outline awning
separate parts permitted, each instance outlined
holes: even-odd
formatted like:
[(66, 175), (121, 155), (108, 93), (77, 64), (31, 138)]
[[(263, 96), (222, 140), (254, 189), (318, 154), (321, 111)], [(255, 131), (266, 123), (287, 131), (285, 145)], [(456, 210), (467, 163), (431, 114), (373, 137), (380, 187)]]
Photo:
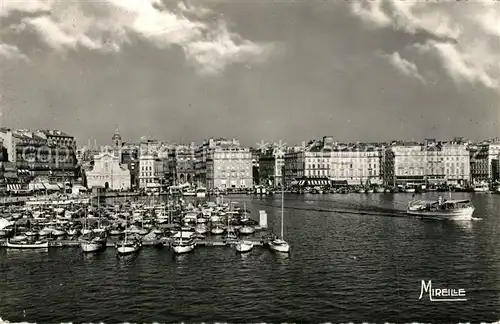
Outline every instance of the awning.
[(22, 185), (20, 184), (7, 184), (7, 191), (21, 191), (22, 189)]
[(59, 191), (60, 189), (58, 185), (57, 184), (43, 183), (43, 184), (47, 191), (48, 190), (55, 191)]
[(29, 170), (25, 169), (19, 169), (17, 170), (18, 174), (21, 174), (26, 175), (31, 174)]
[(44, 190), (46, 189), (44, 185), (41, 183), (30, 183), (28, 186), (29, 189), (32, 190)]

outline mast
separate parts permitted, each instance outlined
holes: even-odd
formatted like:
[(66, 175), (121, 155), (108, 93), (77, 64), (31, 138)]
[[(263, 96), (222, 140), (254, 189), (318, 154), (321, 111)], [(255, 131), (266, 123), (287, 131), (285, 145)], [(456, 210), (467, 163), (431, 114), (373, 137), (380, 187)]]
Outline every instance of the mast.
[[(281, 238), (284, 239), (283, 228), (284, 209), (284, 178), (282, 175), (281, 190)], [(283, 172), (282, 173), (283, 175)]]

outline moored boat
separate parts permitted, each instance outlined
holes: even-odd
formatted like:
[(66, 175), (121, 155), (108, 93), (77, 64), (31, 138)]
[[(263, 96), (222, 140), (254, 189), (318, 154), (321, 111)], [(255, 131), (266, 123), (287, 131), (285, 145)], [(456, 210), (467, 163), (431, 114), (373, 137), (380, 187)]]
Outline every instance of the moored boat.
[(251, 251), (253, 248), (253, 243), (251, 242), (244, 241), (240, 241), (236, 243), (235, 247), (237, 252), (243, 253)]
[(7, 248), (18, 249), (39, 249), (46, 248), (50, 247), (48, 241), (41, 241), (43, 240), (37, 241), (22, 241), (14, 242), (10, 240), (7, 240)]

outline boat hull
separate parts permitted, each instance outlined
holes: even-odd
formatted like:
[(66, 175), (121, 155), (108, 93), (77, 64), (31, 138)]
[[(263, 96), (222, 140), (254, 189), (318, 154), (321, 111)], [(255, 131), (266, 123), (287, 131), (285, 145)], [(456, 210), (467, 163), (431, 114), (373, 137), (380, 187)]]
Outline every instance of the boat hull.
[(134, 253), (138, 251), (140, 247), (138, 246), (119, 246), (118, 245), (117, 250), (118, 255), (126, 255)]
[(101, 243), (87, 242), (82, 242), (80, 245), (83, 252), (86, 253), (98, 252), (102, 250), (104, 247), (105, 246)]
[(415, 216), (423, 218), (435, 219), (458, 220), (471, 220), (473, 213), (475, 209), (474, 207), (463, 208), (454, 210), (444, 211), (435, 211), (431, 212), (427, 211), (411, 210), (407, 210), (407, 214), (411, 216)]
[(239, 243), (234, 247), (236, 247), (236, 251), (242, 253), (248, 252), (252, 250), (253, 248), (253, 244), (245, 243)]
[(174, 245), (172, 246), (174, 253), (179, 254), (188, 253), (194, 250), (195, 245), (193, 244), (189, 244), (191, 245)]
[(289, 253), (290, 249), (290, 246), (287, 244), (273, 244), (273, 242), (270, 242), (269, 245), (271, 249), (277, 252), (285, 253)]
[(24, 244), (12, 243), (9, 241), (7, 241), (7, 248), (18, 249), (45, 249), (49, 248), (49, 243), (47, 242), (31, 244)]

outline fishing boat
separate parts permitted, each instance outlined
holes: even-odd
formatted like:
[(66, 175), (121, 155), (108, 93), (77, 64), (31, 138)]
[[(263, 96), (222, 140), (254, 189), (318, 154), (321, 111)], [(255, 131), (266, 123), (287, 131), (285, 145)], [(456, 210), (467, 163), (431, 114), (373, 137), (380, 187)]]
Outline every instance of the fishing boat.
[(43, 240), (35, 241), (27, 241), (29, 240), (24, 241), (20, 241), (14, 242), (10, 240), (7, 240), (7, 248), (18, 249), (39, 249), (46, 248), (50, 247), (48, 241)]
[(251, 242), (241, 240), (237, 242), (235, 246), (237, 252), (243, 253), (251, 251), (253, 248), (253, 243)]
[(273, 238), (269, 243), (270, 248), (275, 251), (284, 253), (288, 253), (290, 249), (290, 246), (284, 239), (284, 192), (283, 190), (284, 186), (282, 183), (281, 190), (281, 235), (282, 236)]
[(417, 200), (409, 202), (406, 214), (413, 216), (418, 216), (424, 218), (455, 220), (471, 220), (475, 208), (470, 200), (445, 200), (441, 197), (437, 200)]

